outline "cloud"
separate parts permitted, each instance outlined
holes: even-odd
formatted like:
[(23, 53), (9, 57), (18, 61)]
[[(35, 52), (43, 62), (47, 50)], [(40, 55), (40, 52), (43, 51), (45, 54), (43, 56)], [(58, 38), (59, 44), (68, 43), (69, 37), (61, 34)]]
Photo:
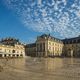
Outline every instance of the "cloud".
[(71, 2), (68, 0), (5, 0), (7, 1), (3, 0), (3, 3), (10, 9), (16, 12), (16, 14), (20, 16), (20, 19), (23, 24), (28, 28), (32, 29), (36, 31), (41, 32), (59, 33), (61, 37), (65, 38), (66, 37), (72, 37), (80, 35), (80, 21), (79, 23), (80, 19), (80, 2), (79, 0), (75, 0)]
[(42, 4), (42, 0), (38, 0), (38, 5), (41, 5)]

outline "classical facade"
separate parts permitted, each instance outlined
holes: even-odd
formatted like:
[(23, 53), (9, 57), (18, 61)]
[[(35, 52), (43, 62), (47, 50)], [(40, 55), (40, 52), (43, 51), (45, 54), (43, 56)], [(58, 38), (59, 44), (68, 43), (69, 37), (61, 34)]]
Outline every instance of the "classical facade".
[(63, 54), (64, 56), (75, 57), (80, 57), (80, 36), (77, 37), (68, 39), (64, 39), (63, 41), (64, 45)]
[(48, 56), (52, 57), (57, 56), (61, 56), (63, 48), (63, 42), (59, 39), (55, 38), (51, 36), (50, 37), (50, 33), (49, 35), (45, 34), (42, 35), (37, 37), (36, 44), (36, 55), (38, 56), (42, 56), (47, 57)]
[(51, 36), (50, 34), (44, 34), (42, 35), (37, 37), (37, 41), (36, 39), (35, 43), (26, 45), (27, 46), (26, 49), (26, 54), (30, 56), (46, 57), (48, 57), (51, 56), (49, 57), (59, 56), (74, 57), (80, 57), (80, 36), (73, 38), (65, 39), (61, 40)]
[[(63, 48), (63, 44), (62, 40), (58, 39), (54, 37), (50, 36), (50, 33), (49, 35), (45, 34), (42, 35), (37, 37), (37, 39), (35, 43), (34, 42), (35, 46), (31, 46), (25, 45), (29, 47), (26, 47), (26, 53), (27, 55), (31, 55), (31, 57), (34, 53), (34, 56), (43, 57), (50, 57), (48, 56), (52, 57), (57, 56), (61, 56), (62, 54)], [(30, 44), (28, 45), (32, 45), (34, 44)], [(30, 51), (29, 52), (29, 50), (30, 50)]]
[(19, 42), (19, 40), (12, 38), (4, 38), (6, 39), (2, 39), (0, 42), (0, 57), (24, 57), (25, 55), (25, 50), (24, 45)]

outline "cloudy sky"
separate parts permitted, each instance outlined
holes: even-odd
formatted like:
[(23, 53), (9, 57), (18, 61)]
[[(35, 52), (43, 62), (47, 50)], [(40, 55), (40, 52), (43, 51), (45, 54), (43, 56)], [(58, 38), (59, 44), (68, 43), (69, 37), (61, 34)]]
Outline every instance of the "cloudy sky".
[(80, 35), (80, 0), (0, 0), (0, 38), (9, 36), (19, 38), (21, 41), (26, 42), (31, 42), (35, 41), (36, 36), (39, 35), (43, 34), (44, 33), (48, 33), (46, 34), (50, 33), (53, 37), (54, 36), (58, 38), (66, 38), (75, 37), (79, 35)]

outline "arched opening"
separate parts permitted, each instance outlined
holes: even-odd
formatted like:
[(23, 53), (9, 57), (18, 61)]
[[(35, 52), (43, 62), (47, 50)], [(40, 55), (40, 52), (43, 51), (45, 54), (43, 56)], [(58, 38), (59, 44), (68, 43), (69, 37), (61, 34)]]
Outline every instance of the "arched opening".
[(13, 50), (12, 53), (15, 53), (15, 50)]
[(5, 57), (8, 55), (4, 54), (4, 58)]
[(0, 57), (2, 57), (2, 54), (0, 54)]
[(13, 54), (13, 57), (15, 57), (15, 54)]
[(18, 53), (17, 56), (18, 57), (19, 57)]
[(9, 54), (8, 56), (10, 57), (12, 55)]
[(23, 55), (24, 54), (20, 54), (21, 58)]

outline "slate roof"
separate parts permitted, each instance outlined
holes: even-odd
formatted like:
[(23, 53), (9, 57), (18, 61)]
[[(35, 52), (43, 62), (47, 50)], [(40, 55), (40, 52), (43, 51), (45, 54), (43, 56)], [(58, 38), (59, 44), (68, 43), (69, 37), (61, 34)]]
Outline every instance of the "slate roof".
[(27, 48), (36, 47), (36, 43), (31, 43), (33, 44), (27, 44), (26, 46)]
[(50, 34), (42, 34), (42, 35), (38, 37), (43, 38), (47, 37), (46, 38), (48, 39), (49, 38), (52, 40), (59, 41), (57, 42), (62, 42), (62, 40), (51, 36)]
[(80, 36), (72, 38), (67, 38), (62, 40), (64, 44), (69, 44), (76, 43), (80, 43)]

